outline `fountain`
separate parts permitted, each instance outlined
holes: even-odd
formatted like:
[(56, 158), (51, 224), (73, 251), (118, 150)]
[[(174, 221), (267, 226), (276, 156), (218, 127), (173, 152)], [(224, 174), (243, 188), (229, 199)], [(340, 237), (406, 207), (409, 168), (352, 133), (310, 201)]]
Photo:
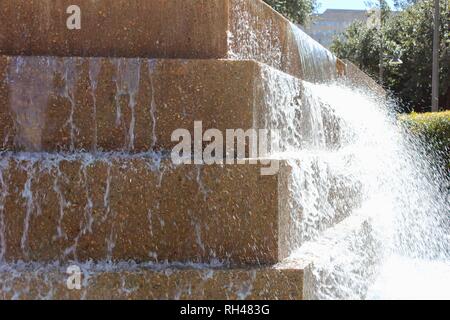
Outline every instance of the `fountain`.
[[(449, 298), (444, 280), (449, 278), (448, 195), (443, 193), (444, 176), (432, 170), (419, 142), (407, 136), (396, 121), (392, 105), (381, 88), (357, 68), (338, 59), (260, 0), (194, 0), (78, 1), (84, 17), (80, 30), (66, 30), (63, 2), (7, 0), (0, 4), (0, 18), (9, 23), (0, 26), (0, 267), (0, 299), (362, 299), (428, 297)], [(177, 142), (171, 141), (171, 133), (178, 128), (192, 129), (194, 121), (201, 121), (204, 129), (270, 129), (277, 133), (270, 142), (270, 158), (280, 160), (280, 172), (272, 176), (261, 176), (258, 164), (175, 165), (168, 155)], [(67, 286), (68, 270), (80, 270), (81, 286), (78, 290)], [(408, 280), (422, 285), (411, 290)]]
[[(432, 171), (432, 160), (426, 157), (419, 142), (407, 136), (403, 129), (396, 122), (395, 115), (386, 100), (359, 89), (338, 84), (306, 84), (312, 93), (309, 97), (317, 101), (309, 105), (322, 105), (326, 109), (331, 108), (335, 118), (339, 119), (340, 135), (340, 146), (336, 150), (324, 146), (300, 147), (290, 156), (300, 164), (296, 167), (297, 177), (293, 180), (294, 206), (301, 212), (303, 236), (299, 239), (298, 247), (289, 259), (293, 260), (308, 256), (313, 260), (311, 287), (307, 288), (309, 298), (325, 299), (428, 298), (448, 298), (446, 279), (450, 273), (449, 262), (448, 214), (449, 203), (443, 187), (447, 182), (444, 175)], [(325, 192), (337, 186), (350, 190), (341, 197)], [(345, 215), (343, 221), (327, 230), (329, 220), (342, 220), (342, 211)], [(404, 281), (414, 281), (422, 284), (411, 291), (411, 285), (405, 285)], [(337, 182), (331, 176), (346, 177)], [(413, 278), (406, 280), (402, 272), (405, 272)], [(442, 283), (432, 279), (442, 278)]]

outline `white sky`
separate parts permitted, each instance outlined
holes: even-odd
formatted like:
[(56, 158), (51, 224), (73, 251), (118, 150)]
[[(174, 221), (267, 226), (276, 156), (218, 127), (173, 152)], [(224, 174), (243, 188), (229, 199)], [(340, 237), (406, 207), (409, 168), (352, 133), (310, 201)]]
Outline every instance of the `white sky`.
[[(319, 5), (320, 5), (319, 9), (319, 13), (321, 13), (327, 9), (365, 9), (367, 8), (366, 3), (371, 0), (318, 0)], [(393, 8), (393, 0), (388, 0), (388, 2)], [(379, 2), (376, 0), (372, 0), (372, 2)]]

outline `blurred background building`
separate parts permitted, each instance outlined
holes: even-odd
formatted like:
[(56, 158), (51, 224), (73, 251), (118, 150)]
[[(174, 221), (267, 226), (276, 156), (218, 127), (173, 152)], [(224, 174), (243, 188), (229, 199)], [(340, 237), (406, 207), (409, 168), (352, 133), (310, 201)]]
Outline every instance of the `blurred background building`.
[(331, 46), (334, 38), (345, 31), (353, 22), (358, 20), (367, 23), (376, 23), (372, 20), (377, 16), (372, 10), (358, 10), (336, 9), (327, 9), (321, 14), (314, 15), (311, 22), (306, 26), (302, 26), (303, 30), (322, 45), (328, 48)]

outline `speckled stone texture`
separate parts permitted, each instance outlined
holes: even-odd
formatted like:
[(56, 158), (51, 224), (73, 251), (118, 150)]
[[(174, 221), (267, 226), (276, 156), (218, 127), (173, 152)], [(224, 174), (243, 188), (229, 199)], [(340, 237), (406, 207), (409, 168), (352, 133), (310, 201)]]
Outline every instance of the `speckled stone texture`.
[[(102, 0), (79, 0), (75, 2), (68, 0), (7, 0), (0, 3), (0, 21), (9, 21), (0, 25), (0, 53), (16, 55), (37, 55), (127, 57), (204, 58), (224, 58), (227, 52), (228, 1), (224, 0)], [(65, 24), (69, 16), (66, 12), (69, 5), (77, 4), (81, 10), (81, 30), (69, 30)]]
[(0, 120), (3, 125), (0, 129), (0, 148), (11, 150), (36, 151), (73, 151), (77, 150), (96, 151), (119, 151), (136, 152), (150, 150), (171, 150), (178, 142), (171, 142), (171, 133), (177, 129), (188, 129), (193, 137), (194, 121), (202, 121), (204, 130), (215, 128), (225, 133), (226, 129), (250, 129), (256, 122), (254, 89), (255, 83), (263, 81), (259, 73), (260, 65), (252, 61), (200, 60), (161, 60), (139, 59), (26, 57), (4, 57), (0, 58)]
[[(285, 260), (296, 246), (305, 242), (301, 208), (292, 200), (291, 161), (282, 161), (279, 173), (272, 176), (261, 176), (261, 165), (173, 165), (168, 155), (176, 142), (171, 141), (172, 131), (181, 128), (193, 132), (193, 121), (203, 121), (203, 129), (279, 129), (284, 140), (295, 139), (308, 143), (308, 120), (296, 111), (301, 106), (308, 113), (309, 102), (306, 81), (321, 82), (341, 77), (371, 88), (373, 84), (355, 67), (336, 58), (296, 29), (292, 24), (260, 0), (78, 0), (82, 13), (81, 30), (68, 30), (66, 8), (74, 3), (67, 0), (2, 0), (0, 6), (0, 34), (0, 299), (302, 299), (311, 278), (308, 261)], [(347, 190), (339, 186), (342, 177), (330, 177), (331, 183), (322, 196), (348, 208), (358, 204), (358, 185)], [(340, 124), (325, 106), (319, 106), (325, 125), (325, 142), (331, 150), (340, 144)], [(72, 263), (79, 264), (83, 272), (82, 291), (67, 290), (65, 268)], [(317, 232), (346, 220), (345, 208), (318, 224)], [(349, 193), (353, 202), (342, 201)]]
[(283, 256), (285, 237), (280, 236), (287, 227), (281, 223), (284, 212), (279, 210), (278, 176), (261, 176), (260, 165), (173, 165), (171, 160), (141, 156), (134, 157), (108, 154), (95, 157), (88, 155), (16, 155), (2, 155), (0, 162), (0, 213), (2, 225), (0, 229), (0, 260), (10, 261), (99, 260), (172, 261), (208, 263), (218, 261), (233, 265), (248, 265), (271, 264), (278, 262)]
[(44, 55), (49, 56), (120, 57), (180, 58), (191, 59), (253, 59), (303, 79), (303, 72), (300, 61), (300, 52), (291, 29), (291, 23), (260, 0), (113, 0), (82, 0), (76, 1), (82, 12), (81, 30), (67, 30), (66, 21), (69, 16), (66, 12), (67, 6), (74, 4), (69, 0), (3, 0), (0, 4), (0, 21), (9, 21), (0, 25), (0, 54), (9, 55)]
[[(0, 149), (27, 151), (118, 151), (137, 152), (150, 150), (171, 150), (178, 142), (171, 142), (171, 133), (177, 129), (188, 129), (193, 137), (194, 121), (202, 121), (203, 131), (211, 128), (218, 129), (225, 134), (226, 129), (247, 129), (260, 126), (258, 117), (262, 117), (267, 105), (264, 96), (256, 97), (256, 87), (262, 83), (261, 65), (253, 61), (205, 60), (160, 60), (138, 59), (82, 58), (26, 57), (4, 57), (0, 58), (0, 120), (3, 125), (0, 129)], [(285, 75), (291, 81), (297, 80)]]
[(63, 268), (51, 268), (40, 266), (33, 270), (21, 269), (19, 277), (16, 269), (9, 270), (5, 267), (0, 273), (0, 299), (121, 299), (167, 299), (196, 300), (201, 299), (224, 300), (272, 300), (276, 299), (285, 300), (299, 300), (303, 298), (303, 270), (294, 268), (282, 269), (270, 268), (238, 269), (220, 269), (202, 268), (183, 269), (168, 267), (164, 269), (154, 270), (147, 268), (132, 268), (128, 267), (129, 271), (118, 270), (86, 272), (83, 267), (82, 290), (68, 290), (66, 284), (68, 276)]
[[(211, 60), (169, 60), (97, 58), (17, 57), (0, 56), (0, 150), (45, 152), (66, 151), (122, 151), (133, 153), (151, 150), (172, 150), (177, 143), (170, 138), (175, 129), (187, 129), (194, 136), (194, 121), (202, 121), (203, 133), (208, 129), (218, 129), (225, 135), (226, 129), (269, 129), (287, 130), (283, 120), (274, 125), (268, 118), (268, 113), (275, 109), (283, 113), (302, 103), (303, 89), (301, 80), (255, 61)], [(339, 126), (325, 108), (322, 112), (326, 125), (326, 137), (328, 145), (333, 146), (339, 144)]]

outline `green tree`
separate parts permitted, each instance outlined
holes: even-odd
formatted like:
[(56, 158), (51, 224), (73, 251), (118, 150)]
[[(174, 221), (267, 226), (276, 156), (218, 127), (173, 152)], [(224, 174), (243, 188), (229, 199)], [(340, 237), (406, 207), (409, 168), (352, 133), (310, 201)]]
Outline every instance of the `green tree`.
[(268, 4), (276, 10), (284, 15), (289, 19), (296, 23), (303, 24), (307, 21), (316, 8), (317, 4), (316, 0), (263, 0)]
[[(383, 47), (384, 65), (385, 70), (383, 84), (399, 98), (406, 110), (414, 109), (418, 111), (425, 111), (429, 110), (431, 103), (432, 48), (433, 34), (433, 0), (423, 0), (405, 7), (403, 11), (396, 14), (388, 14), (381, 29), (377, 26), (369, 26), (360, 22), (352, 24), (345, 33), (334, 41), (332, 49), (339, 57), (349, 59), (369, 74), (375, 77), (379, 74), (379, 66), (380, 48)], [(447, 107), (449, 92), (449, 78), (450, 53), (448, 0), (441, 0), (441, 10), (442, 14), (440, 23), (441, 35), (440, 77), (441, 107)], [(394, 57), (399, 58), (404, 62), (400, 65), (394, 65), (389, 62)], [(383, 38), (383, 46), (380, 45)]]

